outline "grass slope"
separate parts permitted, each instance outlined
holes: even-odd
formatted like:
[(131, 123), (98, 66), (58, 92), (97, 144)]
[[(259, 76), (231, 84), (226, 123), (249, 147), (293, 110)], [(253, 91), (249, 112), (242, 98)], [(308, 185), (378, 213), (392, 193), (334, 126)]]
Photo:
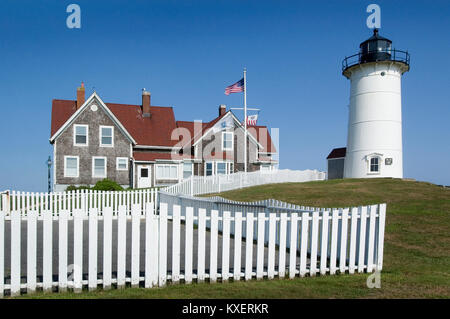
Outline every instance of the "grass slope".
[(350, 179), (340, 180), (266, 185), (227, 192), (220, 195), (227, 198), (240, 201), (251, 201), (272, 198), (306, 206), (329, 207), (343, 207), (373, 204), (387, 202), (387, 209), (384, 263), (380, 289), (370, 289), (366, 287), (367, 274), (324, 276), (313, 278), (297, 278), (293, 280), (284, 280), (237, 282), (231, 283), (179, 285), (153, 289), (129, 289), (92, 292), (75, 295), (71, 293), (57, 294), (39, 294), (27, 296), (33, 298), (196, 298), (450, 298), (450, 190), (428, 183), (389, 179), (374, 179), (366, 180)]

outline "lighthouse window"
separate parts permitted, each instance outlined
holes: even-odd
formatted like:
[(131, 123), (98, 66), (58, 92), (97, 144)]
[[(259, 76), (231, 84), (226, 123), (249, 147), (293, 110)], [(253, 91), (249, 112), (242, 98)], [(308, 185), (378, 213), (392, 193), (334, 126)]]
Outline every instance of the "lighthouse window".
[(378, 157), (374, 157), (370, 159), (370, 172), (379, 172), (379, 159)]

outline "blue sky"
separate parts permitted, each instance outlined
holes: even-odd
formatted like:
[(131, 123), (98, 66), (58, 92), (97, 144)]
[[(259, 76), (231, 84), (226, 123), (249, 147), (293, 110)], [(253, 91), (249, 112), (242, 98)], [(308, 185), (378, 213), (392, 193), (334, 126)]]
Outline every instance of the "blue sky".
[[(450, 60), (450, 1), (247, 1), (243, 0), (175, 1), (166, 0), (150, 1), (34, 1), (2, 0), (0, 4), (0, 94), (0, 188), (31, 191), (45, 191), (47, 186), (46, 158), (53, 153), (49, 143), (51, 99), (75, 99), (77, 86), (84, 80), (88, 96), (94, 88), (105, 102), (140, 104), (141, 89), (145, 87), (152, 92), (152, 105), (173, 106), (178, 120), (210, 120), (217, 115), (217, 105), (242, 106), (242, 94), (224, 95), (224, 87), (240, 79), (243, 67), (248, 69), (248, 104), (262, 109), (259, 123), (280, 129), (280, 168), (326, 170), (326, 157), (331, 149), (346, 145), (349, 90), (349, 81), (341, 75), (341, 62), (344, 57), (357, 52), (359, 44), (372, 34), (366, 26), (366, 5), (376, 2), (381, 8), (381, 34), (393, 40), (394, 47), (411, 52), (411, 71), (402, 77), (404, 176), (450, 186)], [(81, 6), (81, 29), (67, 29), (66, 24), (66, 8), (71, 2)]]

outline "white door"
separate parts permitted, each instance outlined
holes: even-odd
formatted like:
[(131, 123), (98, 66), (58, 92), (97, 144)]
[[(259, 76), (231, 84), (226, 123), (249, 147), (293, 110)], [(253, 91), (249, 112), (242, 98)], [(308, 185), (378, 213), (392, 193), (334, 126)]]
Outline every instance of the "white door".
[(145, 165), (143, 166), (138, 166), (138, 180), (137, 187), (140, 188), (146, 188), (151, 187), (151, 166)]

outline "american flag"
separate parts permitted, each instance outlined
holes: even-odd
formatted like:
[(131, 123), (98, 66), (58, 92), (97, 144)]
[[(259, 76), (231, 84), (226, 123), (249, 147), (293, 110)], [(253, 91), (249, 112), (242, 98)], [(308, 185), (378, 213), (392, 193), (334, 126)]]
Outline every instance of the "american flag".
[(226, 87), (225, 92), (226, 95), (228, 95), (231, 93), (245, 92), (244, 91), (244, 78), (242, 78), (242, 79), (235, 83), (231, 85)]
[(256, 126), (258, 115), (257, 114), (253, 115), (247, 116), (247, 125), (251, 125)]

